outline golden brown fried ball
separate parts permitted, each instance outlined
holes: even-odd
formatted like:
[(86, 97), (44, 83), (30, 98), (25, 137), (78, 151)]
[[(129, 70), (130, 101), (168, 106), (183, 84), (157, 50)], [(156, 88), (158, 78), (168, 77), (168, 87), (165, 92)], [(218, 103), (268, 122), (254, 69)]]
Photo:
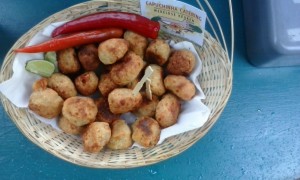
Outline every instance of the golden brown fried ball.
[(107, 147), (114, 150), (118, 150), (127, 149), (132, 146), (133, 142), (132, 141), (131, 134), (131, 130), (124, 120), (118, 119), (120, 120), (117, 120), (112, 123), (111, 136), (111, 137), (107, 145)]
[(77, 55), (74, 48), (68, 48), (63, 50), (57, 51), (57, 55), (58, 67), (59, 71), (64, 74), (72, 74), (78, 72), (80, 69), (80, 63), (78, 59)]
[(66, 118), (73, 124), (77, 126), (81, 126), (85, 125), (94, 121), (96, 117), (98, 109), (92, 98), (87, 97), (83, 97), (75, 96), (76, 97), (71, 97), (65, 100), (62, 110), (62, 115)]
[(81, 134), (84, 130), (85, 128), (82, 126), (76, 126), (71, 123), (70, 122), (68, 119), (62, 116), (61, 116), (58, 122), (58, 125), (61, 130), (68, 134), (77, 135)]
[(178, 75), (168, 75), (164, 80), (165, 87), (181, 99), (186, 101), (191, 100), (194, 96), (196, 92), (196, 89), (194, 84), (184, 76)]
[(96, 121), (102, 122), (106, 122), (110, 124), (112, 124), (112, 122), (120, 118), (120, 115), (118, 114), (114, 114), (110, 111), (108, 102), (106, 98), (105, 98), (102, 97), (96, 100), (95, 99), (95, 103), (98, 109), (98, 112), (96, 116)]
[(82, 74), (77, 77), (76, 76), (75, 82), (75, 86), (77, 90), (78, 90), (80, 94), (87, 96), (89, 96), (96, 92), (98, 85), (98, 78), (96, 74), (92, 71), (89, 71)]
[(169, 93), (169, 94), (164, 95), (159, 103), (157, 104), (155, 117), (157, 121), (162, 128), (165, 128), (173, 125), (177, 122), (178, 116), (180, 112), (180, 103), (176, 96), (173, 96), (175, 95)]
[(129, 44), (126, 40), (119, 38), (111, 38), (113, 39), (109, 39), (101, 43), (100, 44), (98, 48), (98, 55), (101, 62), (106, 65), (110, 64), (114, 64), (115, 62), (119, 60), (125, 55), (129, 48)]
[(147, 47), (148, 43), (147, 38), (136, 33), (128, 30), (124, 33), (124, 39), (128, 41), (129, 43), (129, 49), (138, 55), (142, 58), (144, 57), (145, 51)]
[(48, 80), (48, 87), (49, 87), (56, 91), (63, 99), (68, 99), (66, 98), (72, 97), (77, 95), (77, 92), (75, 87), (71, 79), (67, 76), (63, 74), (59, 73), (55, 73), (51, 75), (51, 76)]
[(96, 153), (100, 152), (107, 143), (108, 143), (111, 136), (111, 130), (108, 123), (102, 122), (93, 122), (88, 126), (86, 130), (83, 134), (82, 137), (83, 141), (84, 151), (92, 153)]
[(96, 45), (94, 44), (87, 44), (89, 45), (84, 45), (79, 48), (78, 53), (78, 58), (84, 70), (89, 71), (93, 71), (97, 69), (100, 65), (101, 62), (100, 61), (98, 55), (98, 49)]
[(29, 109), (31, 110), (40, 116), (46, 118), (51, 119), (57, 116), (61, 113), (63, 105), (63, 99), (59, 96), (57, 92), (52, 89), (48, 88), (47, 88), (43, 90), (33, 91), (29, 99)]
[(183, 49), (184, 50), (177, 50), (172, 53), (168, 61), (167, 70), (168, 73), (170, 74), (179, 75), (183, 75), (185, 76), (190, 74), (193, 70), (195, 66), (196, 62), (195, 56), (194, 55), (191, 51)]
[(134, 89), (137, 84), (141, 79), (144, 74), (143, 75), (144, 71), (145, 67), (146, 69), (147, 63), (146, 61), (143, 61), (143, 67), (138, 76), (136, 77), (138, 78), (136, 78), (125, 86), (130, 89)]
[(48, 84), (48, 79), (46, 78), (42, 78), (37, 80), (33, 83), (32, 88), (33, 91), (43, 90), (47, 88)]
[(133, 123), (132, 128), (133, 132), (132, 135), (132, 139), (137, 143), (145, 147), (151, 147), (155, 146), (158, 142), (160, 138), (161, 129), (158, 123), (155, 119), (148, 117), (142, 117), (140, 118), (139, 118)]
[(144, 65), (144, 63), (141, 57), (140, 57), (133, 52), (128, 52), (120, 63), (115, 64), (112, 68), (110, 72), (111, 77), (115, 84), (120, 85), (126, 85), (136, 79), (141, 71)]
[(155, 64), (162, 65), (166, 63), (169, 57), (171, 49), (170, 48), (169, 44), (167, 44), (164, 40), (160, 39), (154, 39), (149, 45), (146, 50), (146, 56), (145, 54), (146, 59), (149, 63), (153, 63)]
[(136, 85), (137, 85), (140, 80), (140, 78), (138, 77), (132, 81), (128, 84), (125, 86), (130, 89), (134, 89)]
[(153, 64), (150, 65), (150, 66), (153, 70), (153, 72), (151, 76), (149, 78), (151, 81), (150, 88), (153, 94), (160, 96), (164, 94), (166, 90), (163, 81), (163, 68), (161, 66)]
[(98, 88), (100, 92), (103, 96), (108, 96), (109, 93), (114, 89), (118, 87), (118, 85), (113, 82), (109, 73), (105, 74), (103, 74), (100, 76), (99, 85), (98, 83)]
[(108, 95), (108, 99), (109, 107), (112, 113), (116, 114), (120, 114), (129, 112), (134, 110), (140, 105), (142, 101), (142, 97), (140, 93), (139, 93), (136, 95), (133, 94), (133, 90), (132, 89), (124, 88), (116, 88)]
[(142, 92), (144, 93), (141, 93), (143, 99), (141, 104), (134, 112), (134, 114), (138, 117), (148, 116), (149, 117), (155, 117), (156, 107), (159, 101), (158, 97), (156, 95), (152, 95), (152, 100), (149, 100), (147, 97), (146, 93)]

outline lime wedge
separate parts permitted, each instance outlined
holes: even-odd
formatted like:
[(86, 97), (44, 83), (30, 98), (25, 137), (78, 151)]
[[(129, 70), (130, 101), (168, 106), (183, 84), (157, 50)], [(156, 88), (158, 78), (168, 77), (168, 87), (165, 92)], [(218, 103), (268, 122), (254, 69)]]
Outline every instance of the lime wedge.
[(58, 72), (57, 62), (57, 58), (56, 53), (55, 51), (49, 51), (51, 52), (46, 52), (44, 56), (45, 60), (46, 60), (54, 64), (55, 66), (55, 72)]
[(44, 77), (49, 77), (54, 73), (55, 69), (55, 65), (52, 63), (48, 61), (42, 60), (31, 60), (26, 63), (25, 68), (26, 70), (32, 73), (37, 74)]
[(56, 56), (56, 52), (54, 51), (49, 51), (51, 52), (46, 52), (44, 56), (45, 60), (50, 61), (48, 62), (56, 63), (57, 61)]

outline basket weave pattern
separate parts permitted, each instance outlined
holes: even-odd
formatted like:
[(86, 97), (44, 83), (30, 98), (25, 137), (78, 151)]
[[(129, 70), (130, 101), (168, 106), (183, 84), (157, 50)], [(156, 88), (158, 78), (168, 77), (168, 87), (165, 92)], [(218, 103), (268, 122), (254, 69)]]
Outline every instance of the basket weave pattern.
[[(204, 103), (211, 109), (211, 113), (207, 122), (201, 128), (174, 136), (166, 140), (161, 144), (149, 149), (141, 149), (136, 147), (128, 150), (112, 150), (106, 149), (97, 154), (92, 154), (83, 152), (82, 142), (79, 137), (69, 135), (54, 129), (49, 125), (43, 123), (35, 118), (25, 109), (18, 108), (11, 104), (7, 98), (1, 95), (2, 104), (5, 110), (16, 125), (25, 136), (41, 148), (58, 157), (65, 160), (78, 165), (96, 168), (125, 168), (149, 165), (166, 159), (176, 155), (187, 149), (206, 134), (216, 121), (222, 112), (227, 102), (231, 92), (232, 84), (232, 72), (230, 62), (226, 53), (221, 46), (209, 33), (205, 32), (205, 38), (203, 47), (194, 45), (203, 63), (202, 72), (199, 76), (199, 80), (202, 88), (206, 96)], [(8, 53), (1, 68), (0, 83), (12, 77), (12, 68), (13, 60), (15, 55), (12, 50), (23, 46), (39, 31), (49, 24), (54, 22), (70, 20), (83, 15), (101, 11), (109, 11), (113, 10), (137, 13), (140, 13), (139, 2), (132, 0), (128, 1), (92, 1), (76, 5), (53, 15), (38, 24), (20, 38)], [(166, 35), (169, 37), (161, 37), (164, 38), (172, 39), (179, 42), (183, 39), (170, 35)]]

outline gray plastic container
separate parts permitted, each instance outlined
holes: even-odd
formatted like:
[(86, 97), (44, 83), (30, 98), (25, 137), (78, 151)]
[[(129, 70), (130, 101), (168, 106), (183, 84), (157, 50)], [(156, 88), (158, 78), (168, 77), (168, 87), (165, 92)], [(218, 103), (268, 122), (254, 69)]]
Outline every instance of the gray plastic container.
[(247, 53), (248, 59), (251, 63), (257, 66), (262, 67), (296, 66), (300, 64), (300, 0), (243, 0), (244, 17), (245, 25)]

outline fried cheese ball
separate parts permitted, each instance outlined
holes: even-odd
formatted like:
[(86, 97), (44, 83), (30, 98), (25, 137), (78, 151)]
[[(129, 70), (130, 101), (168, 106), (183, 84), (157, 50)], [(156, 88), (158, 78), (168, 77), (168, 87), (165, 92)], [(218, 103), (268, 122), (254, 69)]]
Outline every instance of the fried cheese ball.
[(140, 80), (140, 78), (138, 77), (132, 81), (128, 84), (125, 86), (130, 89), (134, 89), (136, 85), (137, 85)]
[(109, 73), (105, 74), (103, 74), (100, 76), (99, 85), (98, 83), (98, 88), (100, 92), (102, 95), (107, 97), (110, 92), (114, 89), (118, 87), (118, 85), (113, 82)]
[(90, 124), (85, 131), (82, 136), (83, 141), (83, 145), (84, 149), (85, 152), (96, 153), (100, 152), (107, 143), (108, 143), (111, 136), (111, 130), (108, 123), (104, 122), (94, 122)]
[(83, 97), (75, 96), (76, 97), (71, 97), (65, 100), (63, 104), (62, 113), (62, 115), (66, 118), (73, 124), (77, 126), (82, 126), (88, 124), (92, 122), (96, 119), (96, 117), (98, 109), (92, 98), (87, 97)]
[(81, 134), (84, 130), (84, 127), (82, 126), (76, 126), (71, 123), (70, 122), (68, 119), (62, 116), (61, 116), (58, 122), (58, 125), (61, 130), (68, 134), (77, 135)]
[(108, 95), (108, 99), (109, 107), (112, 113), (116, 114), (120, 114), (129, 112), (134, 110), (140, 105), (142, 101), (142, 97), (140, 93), (139, 93), (136, 95), (133, 94), (133, 90), (132, 89), (124, 88), (116, 88)]
[(94, 71), (89, 71), (82, 74), (75, 78), (75, 86), (77, 90), (78, 90), (80, 94), (87, 96), (89, 96), (96, 92), (96, 91), (98, 87), (98, 78)]
[(115, 150), (120, 150), (127, 149), (132, 146), (133, 142), (132, 141), (131, 134), (131, 130), (124, 120), (119, 119), (119, 120), (114, 121), (111, 126), (111, 137), (107, 145), (108, 148)]
[(163, 78), (163, 68), (160, 66), (155, 64), (151, 64), (150, 66), (153, 70), (153, 72), (151, 76), (149, 78), (151, 81), (150, 88), (153, 94), (160, 96), (164, 94), (166, 90), (164, 85)]
[(138, 78), (136, 78), (125, 86), (130, 89), (134, 89), (135, 87), (141, 79), (144, 74), (143, 74), (145, 69), (147, 65), (147, 62), (145, 61), (143, 61), (144, 64), (142, 69), (137, 77)]
[(84, 70), (89, 71), (93, 71), (97, 69), (100, 65), (101, 62), (100, 61), (98, 55), (98, 49), (96, 45), (94, 44), (87, 44), (89, 45), (84, 45), (79, 48), (78, 53), (78, 58)]
[(144, 57), (145, 51), (147, 47), (148, 43), (147, 38), (136, 33), (128, 30), (124, 33), (124, 39), (128, 41), (129, 43), (129, 49), (135, 53), (142, 58)]
[(196, 92), (196, 89), (194, 84), (184, 76), (178, 75), (168, 75), (164, 80), (165, 87), (173, 93), (178, 97), (183, 100), (187, 100), (185, 101), (191, 100), (194, 96)]
[(52, 89), (48, 88), (47, 88), (43, 90), (33, 91), (34, 92), (30, 95), (29, 102), (29, 109), (40, 116), (49, 119), (51, 119), (57, 116), (61, 113), (64, 101), (63, 100), (58, 94), (57, 92)]
[(96, 100), (95, 101), (96, 107), (97, 105), (98, 111), (96, 117), (96, 121), (102, 122), (106, 122), (110, 124), (114, 123), (112, 122), (120, 118), (120, 115), (118, 114), (114, 114), (110, 111), (108, 102), (106, 98), (102, 97)]
[(120, 86), (129, 84), (131, 82), (138, 77), (139, 73), (140, 73), (144, 66), (144, 63), (141, 57), (130, 51), (126, 54), (121, 62), (114, 65), (113, 66), (110, 72), (111, 77), (115, 84), (120, 85)]
[(55, 73), (51, 75), (51, 76), (48, 80), (48, 87), (49, 87), (57, 92), (63, 99), (68, 99), (66, 98), (72, 97), (77, 95), (77, 92), (75, 87), (71, 79), (67, 76), (63, 74), (59, 73)]
[(177, 122), (179, 113), (180, 113), (180, 107), (181, 109), (180, 103), (178, 99), (175, 95), (169, 93), (165, 95), (164, 95), (157, 105), (155, 117), (157, 121), (162, 128), (165, 128), (173, 125)]
[(142, 116), (155, 117), (156, 107), (159, 101), (159, 99), (156, 95), (152, 95), (152, 100), (149, 100), (147, 97), (146, 92), (145, 94), (143, 91), (142, 96), (143, 99), (141, 104), (133, 113), (138, 117), (144, 117)]
[(154, 119), (150, 117), (143, 117), (139, 118), (133, 123), (132, 128), (133, 134), (132, 132), (132, 137), (133, 141), (134, 141), (140, 145), (144, 146), (145, 147), (151, 147), (155, 146), (158, 142), (160, 138), (161, 129), (157, 121)]
[(148, 62), (150, 63), (159, 64), (157, 65), (162, 65), (166, 63), (169, 57), (171, 49), (170, 48), (169, 44), (167, 44), (164, 40), (160, 39), (156, 39), (152, 41), (147, 48), (146, 51), (145, 57)]
[(48, 83), (48, 79), (46, 78), (42, 78), (37, 80), (33, 83), (32, 88), (33, 91), (43, 90), (47, 88)]
[(167, 66), (167, 72), (170, 74), (179, 75), (183, 75), (185, 76), (190, 74), (193, 70), (195, 66), (196, 62), (195, 56), (194, 55), (191, 51), (183, 49), (184, 50), (177, 50), (173, 52), (169, 58)]
[(68, 48), (63, 50), (57, 51), (57, 56), (58, 68), (61, 73), (66, 74), (72, 74), (78, 72), (80, 69), (80, 63), (78, 59), (77, 55), (74, 48)]
[(125, 55), (129, 48), (129, 43), (125, 40), (121, 38), (111, 38), (113, 39), (109, 39), (101, 43), (100, 44), (98, 48), (98, 56), (101, 62), (106, 65), (113, 64), (119, 60)]

